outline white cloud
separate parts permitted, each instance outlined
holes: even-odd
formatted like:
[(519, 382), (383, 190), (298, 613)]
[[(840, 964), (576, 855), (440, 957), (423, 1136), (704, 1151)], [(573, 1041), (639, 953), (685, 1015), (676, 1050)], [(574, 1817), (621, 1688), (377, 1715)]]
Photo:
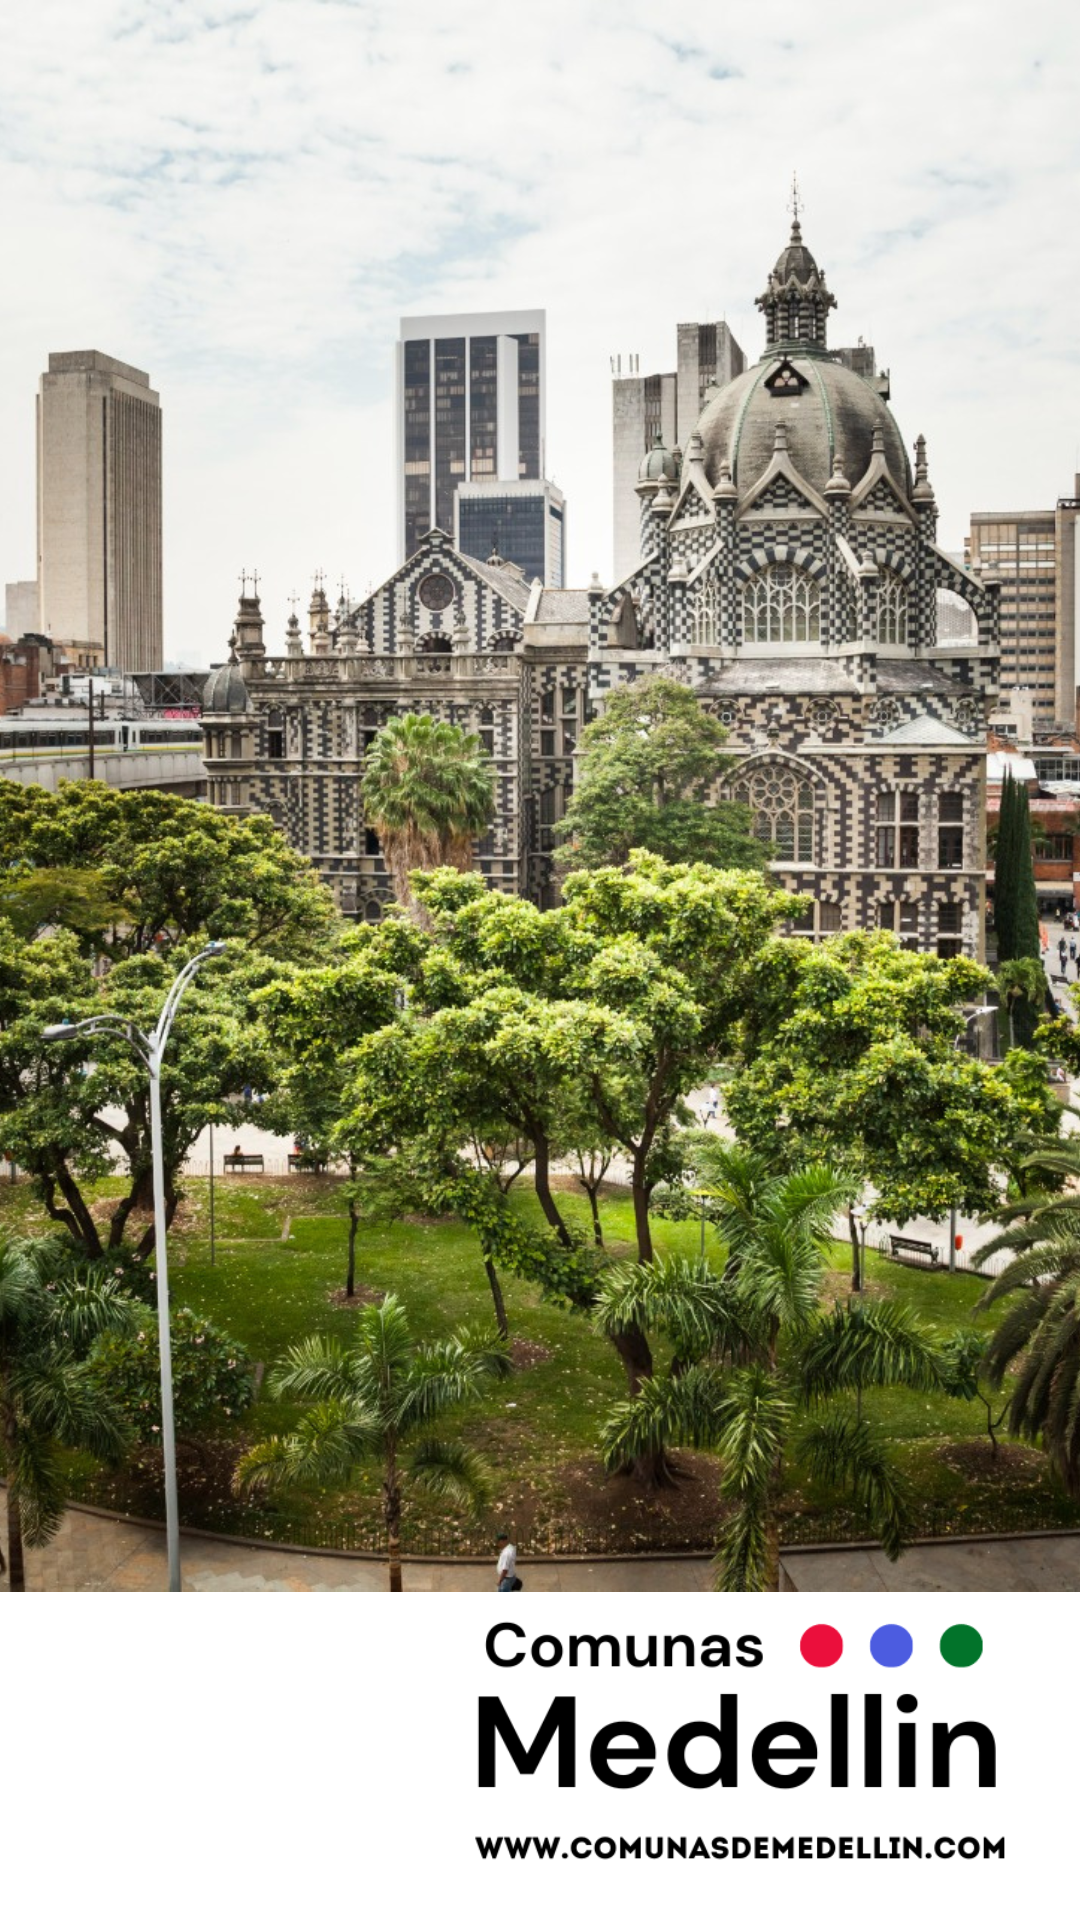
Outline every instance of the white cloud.
[(610, 554), (609, 353), (639, 351), (644, 369), (672, 365), (676, 321), (725, 314), (751, 357), (762, 332), (752, 300), (785, 236), (785, 191), (795, 167), (806, 199), (804, 230), (839, 299), (833, 339), (871, 338), (893, 375), (893, 404), (907, 439), (927, 433), (946, 541), (957, 545), (972, 507), (1045, 503), (1070, 488), (1079, 429), (1075, 264), (1070, 205), (1077, 164), (1077, 27), (1058, 5), (931, 4), (877, 10), (846, 0), (810, 14), (793, 0), (747, 5), (550, 0), (544, 5), (363, 0), (52, 0), (7, 25), (0, 186), (7, 212), (0, 384), (0, 572), (21, 578), (33, 568), (33, 392), (49, 351), (94, 345), (148, 369), (165, 407), (167, 652), (194, 659), (221, 656), (241, 566), (259, 565), (271, 632), (318, 565), (359, 589), (393, 565), (391, 353), (400, 313), (545, 305), (549, 332), (548, 466), (568, 494), (573, 577), (608, 571)]

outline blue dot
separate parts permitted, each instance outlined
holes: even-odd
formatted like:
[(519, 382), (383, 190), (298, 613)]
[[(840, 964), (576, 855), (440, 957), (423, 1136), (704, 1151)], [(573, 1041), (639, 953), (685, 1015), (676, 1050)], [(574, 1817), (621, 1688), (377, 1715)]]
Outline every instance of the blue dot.
[(870, 1648), (874, 1660), (880, 1665), (891, 1668), (900, 1667), (908, 1661), (913, 1651), (912, 1635), (903, 1627), (895, 1624), (888, 1624), (878, 1628), (871, 1637)]

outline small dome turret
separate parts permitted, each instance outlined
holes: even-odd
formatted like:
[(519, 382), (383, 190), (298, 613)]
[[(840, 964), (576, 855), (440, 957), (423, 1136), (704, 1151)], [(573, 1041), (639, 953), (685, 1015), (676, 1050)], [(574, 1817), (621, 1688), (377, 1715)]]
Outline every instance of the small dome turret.
[(679, 464), (675, 455), (664, 447), (662, 436), (658, 430), (652, 447), (644, 456), (638, 469), (638, 484), (654, 484), (662, 481), (673, 482), (677, 480), (679, 472)]

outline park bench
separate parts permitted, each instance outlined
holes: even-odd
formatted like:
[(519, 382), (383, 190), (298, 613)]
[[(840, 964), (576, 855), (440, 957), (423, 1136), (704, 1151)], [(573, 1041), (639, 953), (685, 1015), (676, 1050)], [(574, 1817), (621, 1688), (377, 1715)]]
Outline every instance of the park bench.
[(900, 1235), (889, 1234), (891, 1254), (893, 1259), (906, 1264), (925, 1265), (935, 1269), (940, 1263), (934, 1244)]
[(326, 1161), (325, 1157), (313, 1153), (301, 1151), (296, 1151), (288, 1153), (287, 1162), (289, 1171), (299, 1173), (322, 1174), (326, 1172)]
[(264, 1156), (260, 1154), (232, 1153), (224, 1156), (223, 1169), (225, 1173), (263, 1173), (265, 1169)]

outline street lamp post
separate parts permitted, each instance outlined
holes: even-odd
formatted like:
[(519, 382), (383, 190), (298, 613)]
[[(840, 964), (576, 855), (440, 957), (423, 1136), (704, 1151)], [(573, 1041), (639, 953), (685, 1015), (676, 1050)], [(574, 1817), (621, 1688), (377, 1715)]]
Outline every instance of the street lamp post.
[(181, 1592), (180, 1552), (167, 1261), (167, 1242), (160, 1084), (161, 1064), (179, 1003), (189, 983), (206, 960), (219, 956), (226, 943), (214, 940), (187, 962), (172, 984), (153, 1032), (147, 1035), (134, 1023), (119, 1016), (99, 1015), (74, 1023), (67, 1021), (45, 1028), (42, 1038), (48, 1043), (69, 1038), (78, 1033), (108, 1032), (124, 1038), (146, 1065), (149, 1075), (156, 1281), (162, 1411), (162, 1434), (169, 1592)]

